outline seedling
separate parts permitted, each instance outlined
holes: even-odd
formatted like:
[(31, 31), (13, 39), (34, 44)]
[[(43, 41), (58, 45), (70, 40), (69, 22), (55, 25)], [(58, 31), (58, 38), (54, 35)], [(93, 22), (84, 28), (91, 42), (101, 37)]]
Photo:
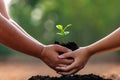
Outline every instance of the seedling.
[(65, 30), (68, 29), (71, 25), (72, 27), (72, 24), (68, 24), (68, 25), (64, 27), (63, 25), (56, 25), (56, 28), (61, 32), (57, 32), (57, 34), (61, 36), (63, 38), (71, 32)]

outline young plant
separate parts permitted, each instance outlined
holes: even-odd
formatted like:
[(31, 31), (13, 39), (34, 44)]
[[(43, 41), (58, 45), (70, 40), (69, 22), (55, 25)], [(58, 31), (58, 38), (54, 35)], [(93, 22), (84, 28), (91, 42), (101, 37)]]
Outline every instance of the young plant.
[(57, 32), (57, 34), (61, 36), (63, 39), (64, 41), (64, 37), (70, 33), (71, 32), (65, 30), (70, 27), (71, 25), (72, 27), (72, 24), (68, 24), (68, 25), (64, 27), (63, 25), (56, 25), (56, 28), (61, 32)]

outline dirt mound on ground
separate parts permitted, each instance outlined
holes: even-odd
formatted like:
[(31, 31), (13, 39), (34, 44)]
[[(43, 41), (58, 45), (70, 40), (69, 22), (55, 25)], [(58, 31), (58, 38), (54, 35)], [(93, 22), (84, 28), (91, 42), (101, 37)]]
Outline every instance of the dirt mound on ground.
[(33, 76), (27, 80), (113, 80), (111, 79), (105, 79), (97, 75), (92, 74), (88, 74), (86, 75), (74, 75), (68, 76), (54, 77), (46, 76), (42, 76), (36, 75), (38, 76)]

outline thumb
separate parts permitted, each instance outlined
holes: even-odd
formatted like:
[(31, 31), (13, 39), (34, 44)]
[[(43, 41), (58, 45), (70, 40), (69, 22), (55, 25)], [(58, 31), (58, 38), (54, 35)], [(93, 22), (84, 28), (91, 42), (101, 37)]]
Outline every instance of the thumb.
[(73, 51), (65, 47), (59, 45), (55, 45), (56, 47), (56, 51), (62, 52), (66, 53), (64, 52), (68, 52)]
[(70, 52), (66, 53), (63, 54), (58, 56), (58, 57), (62, 59), (71, 58), (72, 57), (72, 53)]

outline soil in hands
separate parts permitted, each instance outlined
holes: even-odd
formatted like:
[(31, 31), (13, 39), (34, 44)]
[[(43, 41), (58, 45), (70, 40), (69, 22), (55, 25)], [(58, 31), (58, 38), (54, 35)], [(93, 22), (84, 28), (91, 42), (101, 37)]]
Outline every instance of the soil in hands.
[[(65, 47), (71, 49), (73, 51), (77, 49), (78, 49), (78, 45), (74, 42), (62, 43), (61, 43), (57, 41), (54, 42), (54, 43)], [(61, 52), (59, 52), (59, 55), (64, 54)]]

